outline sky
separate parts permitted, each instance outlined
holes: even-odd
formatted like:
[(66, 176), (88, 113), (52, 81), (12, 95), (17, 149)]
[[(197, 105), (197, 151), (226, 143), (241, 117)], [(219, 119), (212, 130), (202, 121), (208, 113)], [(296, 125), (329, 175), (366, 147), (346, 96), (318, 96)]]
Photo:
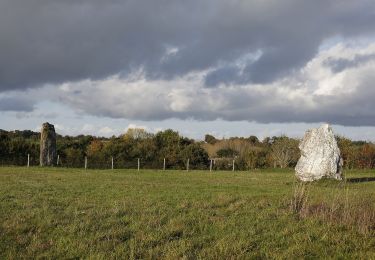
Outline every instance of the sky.
[(313, 1), (293, 0), (114, 0), (0, 0), (0, 129), (10, 130), (21, 129), (39, 130), (43, 121), (54, 124), (57, 132), (64, 135), (90, 134), (102, 136), (120, 135), (130, 128), (138, 127), (154, 132), (171, 128), (188, 137), (202, 140), (207, 132), (219, 138), (256, 135), (260, 138), (283, 134), (294, 137), (301, 137), (307, 129), (329, 122), (336, 133), (357, 140), (375, 141), (375, 0), (317, 0)]

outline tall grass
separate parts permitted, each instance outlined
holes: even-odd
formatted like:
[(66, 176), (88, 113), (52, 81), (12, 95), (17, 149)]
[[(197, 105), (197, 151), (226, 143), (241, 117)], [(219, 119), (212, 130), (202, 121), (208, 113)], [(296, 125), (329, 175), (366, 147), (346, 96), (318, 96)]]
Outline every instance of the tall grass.
[[(373, 234), (375, 230), (375, 216), (374, 197), (365, 197), (359, 193), (355, 194), (349, 193), (349, 189), (345, 184), (339, 183), (334, 185), (335, 187), (332, 192), (333, 196), (325, 196), (321, 197), (317, 200), (310, 199), (309, 196), (314, 190), (314, 184), (298, 182), (294, 186), (294, 191), (290, 200), (289, 208), (291, 212), (301, 219), (310, 218), (314, 218), (324, 222), (347, 227), (358, 231), (363, 234), (368, 235)], [(320, 182), (329, 182), (331, 181), (324, 180)]]

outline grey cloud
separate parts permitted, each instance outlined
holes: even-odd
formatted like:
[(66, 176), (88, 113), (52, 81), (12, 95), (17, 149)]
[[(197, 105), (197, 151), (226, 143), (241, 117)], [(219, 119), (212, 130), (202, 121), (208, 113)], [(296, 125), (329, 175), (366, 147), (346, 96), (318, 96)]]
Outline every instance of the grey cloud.
[[(273, 123), (277, 122), (282, 123), (303, 122), (307, 123), (326, 122), (333, 124), (348, 126), (375, 126), (375, 104), (372, 102), (375, 95), (375, 90), (372, 85), (375, 80), (375, 76), (370, 70), (357, 75), (357, 78), (360, 82), (355, 91), (347, 93), (342, 93), (335, 95), (324, 96), (320, 95), (314, 95), (313, 100), (316, 105), (313, 109), (307, 106), (284, 102), (273, 106), (264, 106), (260, 103), (247, 110), (247, 114), (239, 114), (235, 116), (239, 118), (243, 117), (263, 123)], [(274, 96), (272, 100), (282, 99), (282, 97)], [(258, 100), (262, 100), (261, 96)]]
[(0, 111), (32, 111), (34, 108), (34, 102), (31, 100), (26, 98), (10, 97), (0, 97)]
[[(165, 0), (130, 0), (126, 1), (114, 0), (105, 1), (93, 0), (66, 1), (56, 0), (2, 0), (0, 6), (0, 91), (29, 88), (49, 83), (59, 83), (84, 79), (101, 79), (114, 74), (119, 74), (125, 77), (134, 70), (142, 69), (148, 79), (171, 79), (191, 72), (219, 67), (219, 70), (211, 74), (206, 80), (208, 86), (233, 82), (239, 84), (250, 82), (260, 83), (271, 82), (301, 66), (315, 55), (318, 48), (322, 41), (332, 36), (355, 37), (374, 32), (375, 10), (375, 1), (358, 1), (324, 0), (312, 1), (286, 0), (282, 1), (238, 1), (216, 0), (199, 1)], [(233, 62), (245, 54), (255, 52), (262, 49), (263, 54), (257, 61), (246, 64), (244, 73), (235, 72), (236, 67), (230, 67)], [(163, 59), (169, 46), (178, 48), (178, 52), (167, 59)]]
[[(136, 120), (162, 120), (171, 118), (203, 120), (202, 121), (221, 119), (228, 121), (238, 121), (243, 120), (261, 123), (282, 123), (303, 122), (308, 123), (325, 122), (348, 126), (375, 126), (375, 106), (373, 100), (375, 90), (372, 85), (375, 81), (374, 66), (360, 65), (357, 71), (348, 70), (343, 76), (331, 74), (324, 61), (326, 53), (322, 53), (314, 58), (316, 64), (305, 66), (301, 72), (288, 79), (284, 79), (269, 85), (249, 85), (238, 87), (216, 88), (204, 88), (199, 77), (193, 82), (178, 81), (172, 82), (144, 83), (130, 85), (125, 81), (118, 78), (118, 82), (109, 80), (85, 86), (79, 84), (72, 84), (69, 92), (60, 93), (61, 102), (88, 114), (114, 118), (124, 118)], [(316, 77), (316, 71), (323, 75), (319, 82), (307, 88), (305, 84), (311, 81), (310, 75)], [(210, 80), (213, 85), (221, 81), (212, 74), (204, 80)], [(235, 74), (235, 70), (229, 68), (227, 72), (225, 66), (219, 75)], [(335, 47), (328, 51), (332, 58), (340, 54)], [(359, 50), (347, 48), (343, 51), (350, 54)], [(77, 96), (69, 93), (75, 93), (77, 89), (81, 89), (81, 93)], [(329, 85), (321, 84), (333, 79)], [(366, 51), (373, 50), (369, 46)], [(320, 87), (325, 86), (324, 92)]]
[(333, 58), (329, 58), (325, 60), (324, 65), (330, 67), (334, 73), (338, 73), (350, 68), (358, 67), (360, 65), (367, 62), (375, 60), (375, 54), (370, 54), (368, 55), (357, 55), (352, 59), (345, 59), (341, 58), (337, 59)]
[(205, 80), (204, 84), (208, 87), (212, 87), (217, 86), (217, 85), (222, 83), (227, 84), (235, 82), (241, 77), (239, 74), (239, 70), (240, 69), (235, 66), (229, 66), (221, 68), (220, 68), (213, 71), (207, 74), (204, 80)]

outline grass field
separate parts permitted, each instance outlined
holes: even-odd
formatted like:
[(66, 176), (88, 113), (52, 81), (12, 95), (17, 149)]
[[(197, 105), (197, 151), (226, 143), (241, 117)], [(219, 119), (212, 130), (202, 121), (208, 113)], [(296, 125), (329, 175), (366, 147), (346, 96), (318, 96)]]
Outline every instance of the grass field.
[(227, 172), (175, 171), (89, 170), (45, 168), (23, 168), (7, 167), (0, 169), (0, 259), (39, 258), (92, 258), (97, 259), (120, 258), (214, 259), (243, 258), (316, 258), (375, 259), (375, 171), (346, 173), (347, 182), (340, 182), (327, 180), (303, 186), (296, 182), (292, 170), (281, 171)]

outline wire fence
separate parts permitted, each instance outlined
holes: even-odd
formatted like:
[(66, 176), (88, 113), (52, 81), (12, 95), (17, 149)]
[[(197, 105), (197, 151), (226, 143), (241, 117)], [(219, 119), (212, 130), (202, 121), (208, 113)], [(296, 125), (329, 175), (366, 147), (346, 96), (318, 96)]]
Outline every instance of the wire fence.
[[(200, 161), (194, 161), (193, 159), (187, 158), (184, 160), (179, 159), (173, 160), (168, 160), (166, 157), (159, 160), (149, 160), (142, 158), (125, 159), (116, 157), (104, 158), (98, 158), (86, 156), (80, 156), (69, 159), (58, 155), (56, 161), (53, 165), (54, 167), (71, 168), (96, 169), (134, 169), (139, 170), (143, 169), (164, 170), (207, 170), (211, 171), (224, 170), (230, 170), (234, 171), (239, 169), (238, 162), (233, 158), (213, 158), (206, 161), (198, 160)], [(0, 165), (3, 167), (14, 166), (35, 167), (40, 166), (40, 157), (28, 154), (26, 155), (21, 155), (10, 158), (0, 158)]]

